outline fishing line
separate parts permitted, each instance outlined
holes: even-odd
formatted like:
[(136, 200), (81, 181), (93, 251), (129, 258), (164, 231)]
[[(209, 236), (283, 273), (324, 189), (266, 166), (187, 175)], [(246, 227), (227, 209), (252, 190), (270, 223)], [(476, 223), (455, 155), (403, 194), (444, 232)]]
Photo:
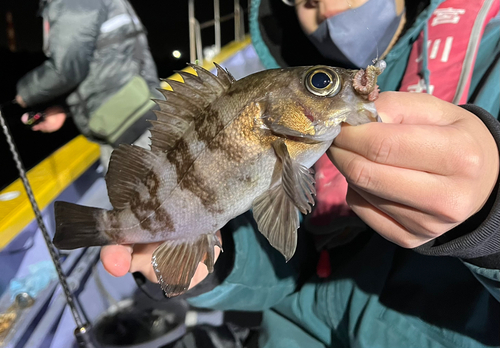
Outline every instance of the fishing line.
[(87, 336), (90, 325), (83, 322), (76, 306), (74, 296), (70, 289), (60, 263), (59, 258), (59, 254), (52, 242), (44, 222), (38, 205), (36, 201), (18, 152), (8, 127), (2, 114), (2, 105), (0, 108), (0, 124), (4, 133), (22, 182), (27, 194), (38, 224), (46, 244), (51, 258), (54, 264), (58, 278), (64, 293), (67, 302), (77, 326), (74, 332), (80, 347), (85, 348), (90, 348), (95, 346)]

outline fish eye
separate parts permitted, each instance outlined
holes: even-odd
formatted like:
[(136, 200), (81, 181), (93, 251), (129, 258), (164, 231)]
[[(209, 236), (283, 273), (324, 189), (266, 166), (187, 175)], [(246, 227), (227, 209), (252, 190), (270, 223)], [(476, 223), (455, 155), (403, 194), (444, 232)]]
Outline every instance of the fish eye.
[(340, 89), (340, 78), (336, 72), (332, 70), (326, 69), (321, 68), (321, 69), (314, 68), (306, 74), (305, 83), (307, 90), (317, 96), (326, 96), (330, 97), (336, 95)]
[(326, 73), (322, 72), (317, 72), (312, 75), (311, 79), (311, 83), (315, 88), (320, 89), (326, 88), (331, 82), (330, 78)]

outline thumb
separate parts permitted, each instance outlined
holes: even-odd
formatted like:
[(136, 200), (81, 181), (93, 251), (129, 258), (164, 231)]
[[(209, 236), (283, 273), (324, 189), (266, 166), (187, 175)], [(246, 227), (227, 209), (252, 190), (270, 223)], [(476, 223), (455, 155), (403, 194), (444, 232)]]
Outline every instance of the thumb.
[(28, 113), (24, 113), (21, 117), (21, 122), (25, 124), (28, 122), (28, 117), (29, 117)]
[(448, 125), (453, 123), (458, 119), (456, 110), (457, 106), (437, 98), (431, 95), (422, 93), (400, 92), (384, 92), (379, 94), (379, 98), (375, 101), (376, 109), (384, 123), (408, 124), (419, 125)]
[(131, 263), (132, 255), (132, 247), (125, 245), (110, 245), (108, 246), (103, 246), (100, 255), (103, 265), (107, 272), (116, 277), (120, 277), (125, 275), (129, 271)]

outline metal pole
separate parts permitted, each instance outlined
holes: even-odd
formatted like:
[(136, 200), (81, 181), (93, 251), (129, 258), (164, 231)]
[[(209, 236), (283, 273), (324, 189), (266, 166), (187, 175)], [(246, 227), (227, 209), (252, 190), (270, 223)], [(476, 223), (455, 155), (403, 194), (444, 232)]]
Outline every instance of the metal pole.
[(195, 63), (196, 59), (196, 38), (195, 27), (196, 23), (195, 22), (195, 17), (194, 0), (189, 0), (188, 5), (188, 12), (189, 28), (189, 32), (190, 54), (190, 61), (191, 63)]
[(202, 64), (204, 60), (202, 47), (201, 34), (201, 30), (199, 22), (196, 19), (195, 22), (196, 42), (196, 52), (197, 58), (200, 62), (200, 64)]
[(240, 41), (240, 35), (241, 37), (240, 28), (241, 28), (240, 21), (240, 15), (241, 17), (240, 9), (239, 0), (234, 0), (234, 23), (235, 37), (235, 41)]
[(243, 8), (239, 5), (240, 15), (240, 36), (239, 40), (241, 41), (244, 39), (245, 33), (245, 25), (244, 12)]
[(75, 300), (71, 292), (60, 264), (58, 252), (54, 246), (44, 223), (41, 213), (26, 175), (26, 173), (22, 163), (19, 157), (18, 152), (7, 125), (3, 117), (0, 108), (0, 124), (6, 137), (6, 139), (20, 175), (22, 181), (35, 214), (36, 219), (46, 244), (50, 255), (53, 262), (68, 305), (74, 318), (77, 327), (75, 330), (75, 335), (80, 346), (81, 347), (92, 347), (91, 339), (88, 335), (89, 324), (84, 324), (82, 320), (75, 304)]
[(216, 54), (218, 54), (221, 50), (221, 32), (220, 17), (220, 13), (219, 0), (214, 0), (214, 24), (215, 40)]

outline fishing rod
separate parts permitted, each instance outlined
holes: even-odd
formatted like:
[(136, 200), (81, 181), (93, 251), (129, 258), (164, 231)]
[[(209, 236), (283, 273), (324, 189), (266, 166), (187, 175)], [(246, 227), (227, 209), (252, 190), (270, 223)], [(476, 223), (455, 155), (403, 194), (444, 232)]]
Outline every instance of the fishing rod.
[[(79, 347), (84, 348), (99, 348), (90, 332), (90, 324), (83, 321), (81, 316), (75, 303), (75, 298), (69, 287), (66, 277), (63, 272), (59, 258), (59, 253), (53, 244), (44, 222), (38, 205), (36, 201), (18, 152), (8, 126), (2, 114), (2, 110), (6, 104), (0, 106), (0, 124), (4, 133), (22, 182), (27, 194), (36, 218), (39, 227), (41, 231), (53, 263), (67, 302), (77, 326), (74, 332)], [(17, 103), (15, 100), (11, 102), (13, 104)]]

